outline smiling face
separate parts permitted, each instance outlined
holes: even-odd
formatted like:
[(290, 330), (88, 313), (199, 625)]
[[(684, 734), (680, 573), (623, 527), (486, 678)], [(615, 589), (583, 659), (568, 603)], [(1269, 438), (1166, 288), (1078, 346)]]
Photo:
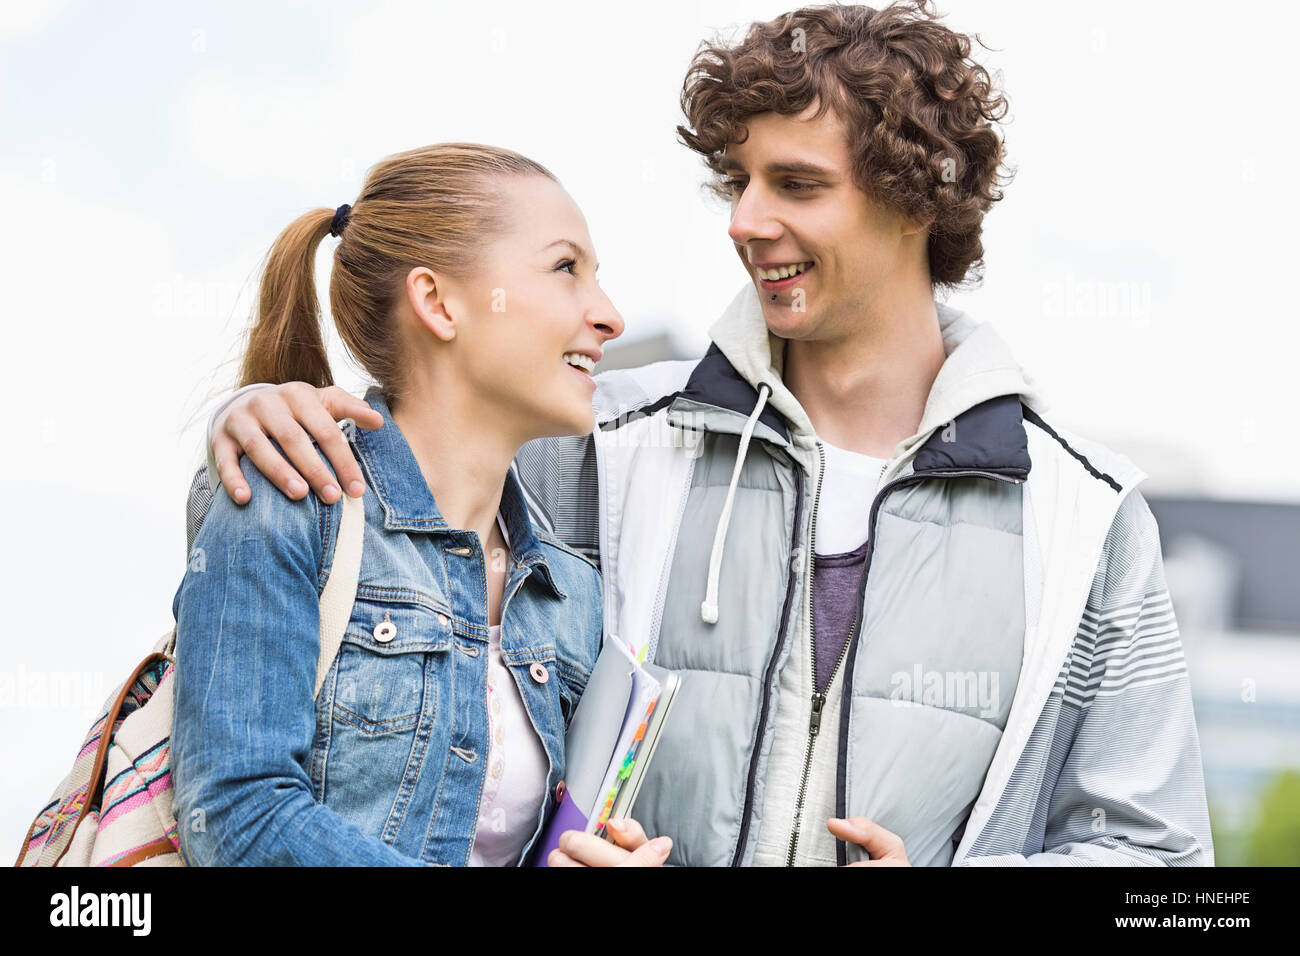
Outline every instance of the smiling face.
[(924, 232), (873, 200), (853, 182), (847, 133), (833, 108), (815, 120), (816, 101), (798, 116), (763, 112), (744, 121), (749, 133), (744, 143), (730, 143), (720, 163), (732, 198), (730, 234), (742, 263), (757, 287), (768, 330), (781, 338), (811, 340), (852, 336), (869, 304), (887, 297), (900, 282), (910, 282), (926, 260), (916, 255), (917, 243), (924, 249)]
[(429, 294), (412, 294), (412, 301), (426, 302), (424, 323), (453, 347), (444, 351), (450, 363), (441, 380), (453, 377), (482, 410), (483, 420), (501, 426), (519, 439), (586, 433), (594, 427), (592, 371), (606, 342), (623, 333), (624, 321), (594, 277), (597, 265), (585, 219), (573, 200), (558, 183), (539, 175), (504, 177), (499, 184), (505, 227), (486, 248), (471, 277), (436, 277), (441, 305), (428, 306)]

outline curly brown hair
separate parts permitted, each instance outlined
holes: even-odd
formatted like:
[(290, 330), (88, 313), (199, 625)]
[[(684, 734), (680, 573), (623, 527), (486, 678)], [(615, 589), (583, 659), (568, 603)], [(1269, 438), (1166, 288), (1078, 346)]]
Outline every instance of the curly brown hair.
[(795, 116), (817, 101), (817, 119), (832, 107), (849, 131), (854, 181), (867, 195), (913, 221), (929, 223), (928, 252), (932, 286), (977, 285), (983, 267), (982, 219), (1013, 174), (1004, 164), (1004, 143), (995, 124), (1006, 115), (1008, 103), (985, 68), (970, 59), (971, 39), (943, 25), (926, 0), (894, 3), (880, 10), (860, 5), (809, 6), (750, 26), (743, 40), (734, 45), (718, 40), (701, 43), (684, 80), (681, 103), (688, 125), (676, 127), (682, 143), (701, 154), (716, 178), (708, 185), (718, 196), (729, 197), (720, 158), (728, 144), (746, 139), (745, 119), (766, 112)]

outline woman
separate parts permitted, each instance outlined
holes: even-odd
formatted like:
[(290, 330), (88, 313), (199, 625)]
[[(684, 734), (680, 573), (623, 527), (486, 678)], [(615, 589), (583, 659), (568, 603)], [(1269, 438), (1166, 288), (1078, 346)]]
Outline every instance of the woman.
[(594, 255), (584, 218), (549, 170), (509, 150), (452, 142), (392, 155), (372, 169), (354, 205), (305, 213), (282, 233), (269, 254), (241, 377), (244, 382), (331, 382), (313, 279), (315, 251), (326, 235), (338, 235), (329, 287), (331, 312), (342, 341), (375, 382), (347, 442), (366, 483), (364, 540), (357, 594), (342, 646), (313, 701), (321, 593), (339, 527), (341, 499), (285, 498), (245, 459), (244, 476), (255, 493), (244, 507), (217, 491), (174, 604), (178, 625), (173, 771), (182, 856), (191, 864), (518, 864), (528, 856), (564, 771), (563, 734), (601, 645), (600, 573), (588, 560), (531, 525), (522, 492), (508, 468), (519, 446), (532, 438), (587, 432), (593, 427), (591, 370), (605, 342), (621, 334), (624, 322), (594, 278)]

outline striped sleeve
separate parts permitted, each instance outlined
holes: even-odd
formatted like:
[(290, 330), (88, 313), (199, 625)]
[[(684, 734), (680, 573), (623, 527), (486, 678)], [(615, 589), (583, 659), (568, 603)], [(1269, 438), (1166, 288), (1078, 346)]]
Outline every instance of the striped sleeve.
[(187, 500), (186, 512), (187, 520), (187, 538), (186, 563), (189, 562), (198, 534), (212, 504), (214, 491), (209, 482), (208, 464), (199, 465), (192, 480)]
[(594, 439), (590, 434), (536, 439), (523, 444), (512, 465), (523, 489), (533, 522), (599, 566), (599, 494)]
[(1111, 527), (1071, 651), (1048, 703), (1056, 712), (1049, 755), (1034, 793), (1039, 806), (1017, 808), (1033, 820), (1023, 854), (972, 855), (962, 862), (968, 865), (1213, 865), (1213, 852), (1200, 748), (1182, 643), (1164, 575), (1157, 524), (1143, 496), (1133, 490), (1121, 504)]

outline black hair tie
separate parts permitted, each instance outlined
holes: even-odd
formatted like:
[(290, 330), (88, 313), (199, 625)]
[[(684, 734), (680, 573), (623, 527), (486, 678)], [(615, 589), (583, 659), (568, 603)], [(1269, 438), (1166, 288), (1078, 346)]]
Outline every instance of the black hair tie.
[(350, 205), (345, 203), (337, 208), (331, 223), (330, 231), (330, 235), (336, 237), (340, 236), (349, 219), (351, 209)]

